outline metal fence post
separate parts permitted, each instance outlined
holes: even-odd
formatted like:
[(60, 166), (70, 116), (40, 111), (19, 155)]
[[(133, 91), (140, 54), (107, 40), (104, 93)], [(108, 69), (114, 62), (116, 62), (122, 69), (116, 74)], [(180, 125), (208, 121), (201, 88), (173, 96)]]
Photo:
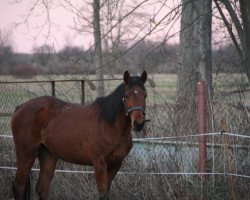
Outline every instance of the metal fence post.
[[(198, 126), (198, 130), (199, 134), (205, 134), (206, 132), (206, 89), (205, 82), (206, 81), (202, 80), (198, 82), (197, 87), (197, 106)], [(202, 185), (205, 180), (206, 165), (206, 159), (207, 155), (206, 148), (206, 135), (200, 135), (199, 138), (199, 170), (201, 174), (200, 176)]]
[(51, 81), (51, 92), (53, 97), (55, 97), (55, 81)]
[(81, 102), (84, 106), (85, 102), (85, 81), (83, 80), (81, 80)]

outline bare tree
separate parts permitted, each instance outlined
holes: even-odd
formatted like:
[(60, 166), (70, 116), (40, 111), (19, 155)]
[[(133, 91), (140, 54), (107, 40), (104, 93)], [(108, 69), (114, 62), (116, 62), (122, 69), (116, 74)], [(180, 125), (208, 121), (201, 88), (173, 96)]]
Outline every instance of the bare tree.
[[(108, 33), (106, 37), (103, 38), (104, 43), (103, 41), (105, 52), (105, 57), (104, 55), (105, 63), (111, 63), (107, 66), (109, 73), (107, 74), (114, 78), (114, 73), (115, 68), (117, 68), (121, 67), (120, 65), (120, 61), (119, 57), (122, 53), (122, 49), (121, 42), (122, 37), (125, 33), (123, 26), (122, 20), (123, 12), (125, 1), (115, 0), (107, 0), (105, 5), (104, 3), (104, 7), (103, 11), (104, 15), (103, 19), (104, 17), (105, 23), (104, 21), (105, 26), (101, 27), (103, 28), (103, 32)], [(116, 23), (119, 22), (121, 23), (118, 23), (115, 29), (113, 27), (115, 23)]]
[(211, 55), (211, 19), (212, 15), (211, 4), (211, 0), (182, 0), (182, 14), (181, 21), (180, 44), (180, 62), (178, 67), (177, 80), (177, 102), (183, 105), (183, 109), (189, 112), (189, 114), (179, 114), (183, 116), (178, 120), (185, 121), (193, 121), (189, 119), (196, 120), (193, 110), (195, 106), (196, 90), (196, 85), (198, 80), (203, 79), (207, 81), (207, 85), (211, 87), (212, 76)]
[(12, 71), (11, 70), (10, 66), (12, 61), (13, 49), (11, 43), (12, 32), (8, 30), (7, 31), (3, 30), (0, 30), (0, 74), (8, 74)]
[[(214, 0), (215, 4), (224, 23), (226, 27), (238, 54), (246, 75), (248, 79), (249, 84), (250, 82), (250, 19), (250, 1), (248, 0), (238, 0), (234, 1), (228, 0)], [(225, 14), (225, 10), (229, 13), (230, 18)]]
[(54, 51), (54, 48), (52, 46), (48, 45), (43, 45), (39, 47), (33, 47), (33, 52), (35, 59), (40, 65), (45, 66), (48, 64), (49, 60), (51, 57)]
[(100, 17), (100, 1), (98, 0), (94, 0), (93, 3), (93, 29), (94, 33), (95, 51), (95, 58), (94, 60), (95, 66), (97, 73), (97, 79), (99, 79), (100, 80), (98, 86), (98, 96), (102, 96), (104, 95), (104, 91), (103, 72), (103, 61), (101, 37)]

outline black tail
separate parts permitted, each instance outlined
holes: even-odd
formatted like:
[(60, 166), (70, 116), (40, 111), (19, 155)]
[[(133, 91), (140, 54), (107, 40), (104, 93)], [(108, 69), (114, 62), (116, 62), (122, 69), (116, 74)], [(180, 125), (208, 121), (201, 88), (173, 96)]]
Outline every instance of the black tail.
[(12, 182), (12, 187), (13, 195), (15, 200), (17, 199), (16, 187), (16, 183), (14, 179)]
[(23, 104), (16, 106), (14, 112), (16, 112), (22, 105)]

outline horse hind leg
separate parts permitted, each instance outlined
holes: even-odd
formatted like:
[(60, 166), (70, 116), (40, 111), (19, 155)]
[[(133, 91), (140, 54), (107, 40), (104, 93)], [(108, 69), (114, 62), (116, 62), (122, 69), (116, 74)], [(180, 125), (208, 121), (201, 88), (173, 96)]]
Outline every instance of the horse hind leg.
[[(31, 199), (30, 196), (30, 188), (31, 186), (30, 177), (28, 177), (28, 180), (26, 184), (24, 195), (24, 199), (26, 200), (30, 200)], [(16, 191), (15, 193), (16, 189), (16, 185), (14, 181), (12, 184), (12, 188), (15, 199), (17, 198), (16, 195)]]
[(49, 187), (54, 174), (55, 169), (58, 158), (54, 155), (44, 146), (43, 146), (40, 151), (38, 155), (38, 158), (40, 166), (40, 172), (37, 184), (36, 185), (36, 191), (38, 195), (40, 200), (47, 200), (49, 195)]
[(28, 189), (29, 191), (28, 185), (29, 187), (29, 177), (31, 169), (36, 158), (36, 153), (31, 151), (29, 152), (25, 151), (21, 153), (22, 152), (17, 150), (17, 168), (16, 172), (15, 181), (13, 187), (14, 196), (15, 200), (21, 200), (25, 199), (28, 200), (30, 199)]

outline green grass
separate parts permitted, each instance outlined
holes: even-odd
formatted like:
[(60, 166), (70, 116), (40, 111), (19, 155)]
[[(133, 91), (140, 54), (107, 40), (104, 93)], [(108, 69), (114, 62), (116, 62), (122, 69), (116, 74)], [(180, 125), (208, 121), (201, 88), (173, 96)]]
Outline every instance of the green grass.
[[(51, 87), (50, 83), (44, 83), (34, 84), (36, 83), (29, 84), (25, 83), (23, 84), (14, 85), (8, 86), (12, 89), (10, 89), (5, 85), (0, 85), (0, 92), (1, 104), (7, 104), (14, 107), (19, 104), (27, 100), (36, 96), (51, 95)], [(147, 91), (148, 93), (147, 104), (151, 105), (155, 103), (159, 104), (170, 103), (175, 103), (175, 92), (177, 76), (172, 74), (153, 74), (148, 76), (154, 80), (156, 86), (154, 89), (150, 87), (148, 83), (146, 83)], [(56, 97), (72, 102), (77, 103), (81, 103), (80, 83), (74, 82), (56, 82)], [(228, 91), (237, 89), (240, 86), (247, 86), (247, 80), (239, 74), (231, 75), (223, 74), (214, 78), (214, 88), (219, 91)], [(38, 76), (31, 80), (59, 80), (66, 79), (70, 80), (82, 77), (77, 76)], [(92, 102), (97, 96), (97, 91), (92, 91), (86, 82), (85, 89), (85, 102)], [(123, 80), (115, 80), (113, 81), (105, 81), (106, 95), (113, 91)], [(237, 102), (240, 100), (237, 93), (232, 99), (233, 102)], [(14, 81), (16, 80), (10, 77), (1, 77), (2, 80)], [(250, 102), (250, 95), (246, 94), (245, 102)], [(95, 86), (99, 86), (97, 81), (92, 81)], [(89, 79), (94, 80), (96, 76), (90, 76)], [(5, 91), (6, 86), (7, 90)], [(118, 77), (122, 76), (115, 76)]]
[(28, 100), (38, 96), (32, 93), (16, 91), (11, 91), (1, 92), (0, 90), (0, 112), (3, 113), (10, 113), (14, 111), (15, 107), (27, 101)]

